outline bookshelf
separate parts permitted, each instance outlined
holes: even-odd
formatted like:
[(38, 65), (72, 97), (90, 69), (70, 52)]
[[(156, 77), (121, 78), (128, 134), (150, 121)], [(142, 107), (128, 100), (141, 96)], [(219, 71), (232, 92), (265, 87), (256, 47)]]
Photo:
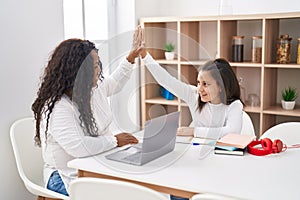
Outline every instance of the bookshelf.
[[(300, 65), (296, 65), (297, 55), (297, 40), (300, 36), (300, 17), (300, 12), (294, 13), (289, 13), (250, 15), (190, 17), (155, 17), (141, 18), (140, 23), (145, 30), (145, 39), (147, 49), (156, 61), (174, 76), (179, 79), (190, 84), (196, 85), (197, 69), (208, 60), (218, 57), (226, 58), (229, 61), (235, 72), (237, 77), (243, 79), (243, 85), (246, 89), (245, 94), (245, 101), (250, 93), (259, 96), (260, 106), (252, 107), (246, 104), (244, 109), (250, 116), (253, 122), (257, 136), (261, 135), (265, 131), (276, 124), (289, 121), (300, 121), (300, 98), (297, 99), (295, 109), (290, 111), (285, 110), (281, 108), (281, 90), (288, 86), (296, 87), (300, 92)], [(175, 111), (181, 111), (180, 126), (188, 126), (192, 120), (190, 112), (186, 104), (179, 99), (169, 100), (165, 100), (159, 93), (160, 87), (144, 65), (141, 62), (141, 124), (151, 118)], [(282, 34), (288, 34), (292, 37), (291, 60), (291, 64), (276, 64), (276, 46), (277, 38)], [(231, 62), (232, 35), (244, 35), (244, 62)], [(251, 63), (251, 48), (252, 36), (262, 36), (262, 59), (261, 63)], [(175, 45), (175, 49), (177, 57), (173, 60), (165, 60), (164, 55), (164, 44), (171, 41)]]

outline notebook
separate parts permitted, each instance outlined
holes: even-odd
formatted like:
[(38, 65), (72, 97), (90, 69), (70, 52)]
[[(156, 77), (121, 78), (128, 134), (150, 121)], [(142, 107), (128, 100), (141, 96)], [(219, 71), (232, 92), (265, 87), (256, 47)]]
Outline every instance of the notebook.
[(176, 139), (176, 134), (178, 126), (180, 112), (174, 112), (172, 113), (155, 118), (146, 122), (144, 132), (143, 142), (104, 156), (108, 159), (121, 162), (136, 165), (142, 165), (160, 157), (174, 150)]
[(238, 148), (242, 148), (242, 149), (246, 147), (249, 143), (255, 139), (256, 137), (255, 135), (251, 135), (241, 134), (230, 133), (222, 137), (222, 138), (217, 141), (216, 145), (219, 146), (229, 146)]

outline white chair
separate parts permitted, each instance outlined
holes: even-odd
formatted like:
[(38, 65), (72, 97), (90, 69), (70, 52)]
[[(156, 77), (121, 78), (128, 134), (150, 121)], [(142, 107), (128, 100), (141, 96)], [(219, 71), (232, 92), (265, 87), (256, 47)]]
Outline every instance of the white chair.
[(132, 183), (121, 181), (108, 179), (92, 178), (78, 178), (70, 183), (69, 191), (70, 196), (70, 200), (90, 200), (101, 199), (118, 200), (122, 199), (139, 200), (168, 200), (168, 198), (160, 193), (156, 191), (146, 187)]
[(263, 133), (264, 134), (260, 137), (261, 139), (266, 138), (270, 138), (271, 140), (278, 139), (282, 140), (282, 142), (288, 146), (290, 146), (296, 144), (300, 144), (300, 122), (287, 122), (279, 124), (278, 124), (272, 127)]
[(251, 119), (249, 115), (244, 111), (243, 110), (242, 123), (242, 127), (241, 134), (254, 135), (255, 135), (255, 132), (253, 124)]
[(222, 195), (216, 194), (204, 193), (200, 193), (202, 194), (197, 194), (192, 196), (191, 200), (238, 200), (238, 198), (230, 197)]
[(14, 154), (19, 175), (24, 183), (29, 192), (33, 194), (38, 196), (38, 199), (50, 198), (63, 199), (68, 199), (68, 197), (64, 195), (49, 190), (44, 187), (43, 176), (43, 167), (44, 163), (42, 157), (42, 153), (41, 148), (37, 147), (34, 143), (35, 127), (34, 119), (30, 117), (15, 121), (12, 125), (10, 129), (10, 136)]

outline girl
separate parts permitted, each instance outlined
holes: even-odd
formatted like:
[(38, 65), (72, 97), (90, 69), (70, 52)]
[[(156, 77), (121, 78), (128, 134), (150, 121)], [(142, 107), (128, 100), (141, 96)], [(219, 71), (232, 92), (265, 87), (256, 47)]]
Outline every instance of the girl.
[(243, 104), (240, 98), (240, 88), (236, 77), (229, 63), (224, 59), (216, 59), (212, 61), (208, 61), (199, 71), (197, 81), (197, 86), (187, 84), (178, 80), (172, 76), (165, 70), (152, 58), (150, 54), (143, 50), (141, 54), (143, 60), (147, 68), (159, 84), (184, 101), (188, 104), (193, 121), (194, 131), (194, 137), (205, 137), (217, 139), (229, 133), (240, 133), (242, 125), (242, 116)]
[[(184, 101), (188, 104), (195, 128), (193, 134), (188, 127), (179, 128), (179, 133), (188, 135), (192, 134), (196, 137), (200, 137), (217, 139), (229, 133), (240, 133), (242, 125), (242, 114), (243, 104), (240, 98), (240, 88), (236, 77), (229, 63), (224, 59), (217, 59), (213, 61), (209, 61), (199, 70), (197, 81), (197, 86), (187, 84), (178, 80), (172, 76), (165, 70), (143, 49), (141, 56), (147, 68), (159, 84)], [(187, 198), (183, 198), (170, 195), (170, 200), (188, 200)]]

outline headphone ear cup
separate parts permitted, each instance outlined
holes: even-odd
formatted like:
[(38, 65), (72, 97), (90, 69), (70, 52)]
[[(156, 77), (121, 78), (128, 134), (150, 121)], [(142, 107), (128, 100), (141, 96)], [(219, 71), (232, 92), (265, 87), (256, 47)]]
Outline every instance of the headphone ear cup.
[(280, 153), (281, 152), (283, 148), (283, 144), (281, 140), (278, 139), (274, 140), (274, 141), (272, 145), (272, 152), (275, 153)]
[(268, 154), (272, 153), (273, 149), (271, 148), (273, 148), (273, 144), (272, 140), (268, 138), (265, 138), (261, 140), (261, 144), (263, 148), (267, 153), (268, 151)]

